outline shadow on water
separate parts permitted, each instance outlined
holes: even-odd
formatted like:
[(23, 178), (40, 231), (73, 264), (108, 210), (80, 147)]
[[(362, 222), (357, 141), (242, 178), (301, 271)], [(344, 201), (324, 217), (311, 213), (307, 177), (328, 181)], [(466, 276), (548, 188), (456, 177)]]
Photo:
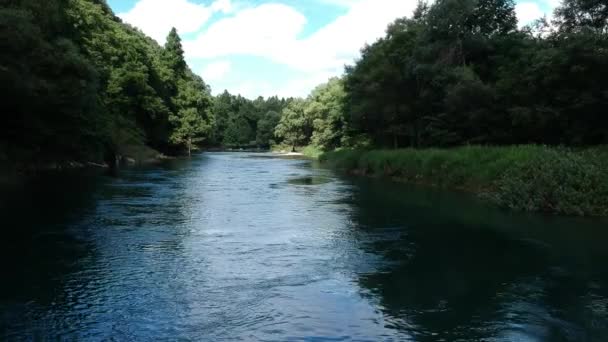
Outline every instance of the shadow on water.
[[(19, 184), (3, 189), (0, 198), (0, 219), (3, 223), (3, 237), (0, 241), (1, 272), (3, 280), (0, 284), (0, 339), (25, 338), (37, 340), (56, 339), (59, 331), (64, 331), (70, 340), (80, 333), (69, 328), (70, 324), (81, 325), (95, 318), (90, 307), (103, 301), (97, 295), (116, 282), (116, 275), (125, 279), (135, 273), (122, 274), (120, 268), (110, 256), (119, 253), (129, 256), (130, 244), (136, 245), (145, 256), (180, 248), (180, 234), (158, 234), (146, 228), (151, 225), (174, 224), (185, 220), (188, 197), (183, 195), (187, 186), (178, 182), (171, 182), (171, 173), (179, 174), (178, 180), (190, 164), (191, 160), (173, 160), (159, 165), (101, 172), (81, 170), (45, 173)], [(122, 238), (120, 231), (122, 227), (141, 230), (132, 240)], [(202, 164), (206, 161), (201, 158), (198, 162)], [(112, 320), (121, 321), (118, 316)], [(158, 276), (166, 276), (161, 271)]]
[(471, 196), (370, 179), (340, 177), (308, 161), (249, 158), (247, 154), (224, 154), (218, 153), (168, 161), (156, 166), (126, 169), (110, 176), (63, 173), (34, 180), (0, 195), (0, 216), (4, 229), (0, 244), (2, 280), (0, 287), (0, 340), (140, 340), (163, 339), (206, 340), (373, 340), (462, 341), (602, 341), (608, 333), (607, 221), (517, 214), (488, 207)]
[[(6, 279), (21, 279), (20, 281), (2, 282), (0, 296), (15, 296), (14, 292), (27, 291), (28, 287), (37, 287), (41, 279), (53, 279), (69, 270), (72, 261), (83, 257), (88, 249), (85, 242), (79, 240), (77, 236), (66, 230), (88, 211), (94, 210), (95, 204), (94, 194), (97, 188), (103, 181), (97, 174), (79, 172), (50, 173), (42, 175), (4, 191), (0, 197), (0, 219), (3, 223), (3, 237), (0, 242), (0, 252), (2, 256), (2, 270)], [(4, 286), (14, 286), (10, 290)]]
[(70, 300), (63, 290), (69, 275), (79, 271), (95, 258), (92, 249), (92, 244), (73, 227), (79, 225), (82, 217), (95, 209), (95, 191), (104, 181), (97, 172), (89, 173), (80, 171), (74, 172), (47, 173), (3, 189), (0, 198), (0, 218), (3, 228), (0, 243), (0, 267), (2, 274), (0, 285), (0, 336), (4, 336), (7, 330), (13, 331), (17, 329), (35, 331), (34, 322), (29, 319), (32, 311), (48, 311), (55, 306), (61, 306)]
[(331, 182), (331, 179), (327, 177), (319, 176), (307, 176), (305, 177), (299, 177), (293, 178), (288, 180), (288, 183), (292, 185), (309, 185), (311, 186), (325, 184)]
[(608, 239), (606, 221), (541, 216), (511, 213), (488, 207), (467, 195), (422, 189), (378, 180), (352, 180), (356, 185), (351, 201), (355, 209), (351, 214), (361, 245), (369, 252), (380, 256), (389, 263), (375, 272), (359, 275), (359, 283), (371, 298), (379, 301), (390, 327), (401, 330), (418, 341), (492, 340), (503, 341), (599, 341), (608, 334), (608, 272), (603, 265), (608, 258), (605, 243)]

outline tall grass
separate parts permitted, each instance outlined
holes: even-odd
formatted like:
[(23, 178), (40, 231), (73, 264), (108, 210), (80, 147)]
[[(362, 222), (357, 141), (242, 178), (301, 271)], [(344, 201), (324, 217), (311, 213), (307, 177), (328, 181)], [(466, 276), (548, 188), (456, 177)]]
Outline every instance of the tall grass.
[(451, 149), (433, 149), (367, 150), (347, 150), (325, 153), (319, 159), (330, 166), (358, 174), (394, 177), (401, 180), (446, 188), (461, 189), (474, 192), (500, 205), (518, 210), (541, 211), (573, 215), (608, 216), (608, 149), (600, 148), (578, 151), (562, 148), (554, 148), (531, 145), (504, 147), (492, 147), (470, 146)]
[(311, 145), (304, 147), (301, 151), (302, 154), (308, 158), (317, 159), (323, 154), (323, 151), (319, 148), (312, 145)]

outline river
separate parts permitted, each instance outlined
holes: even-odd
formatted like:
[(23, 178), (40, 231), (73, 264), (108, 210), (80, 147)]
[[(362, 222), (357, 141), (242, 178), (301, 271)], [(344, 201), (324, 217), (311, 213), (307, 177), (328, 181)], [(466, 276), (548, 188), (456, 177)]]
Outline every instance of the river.
[(187, 160), (172, 160), (160, 166), (122, 170), (116, 175), (92, 175), (82, 172), (48, 175), (2, 193), (0, 204), (3, 227), (0, 296), (0, 340), (106, 340), (129, 341), (172, 340), (219, 341), (604, 341), (608, 336), (608, 222), (600, 220), (564, 218), (512, 213), (490, 207), (468, 195), (413, 187), (382, 180), (342, 176), (306, 160), (273, 158), (265, 154), (232, 153), (206, 153)]

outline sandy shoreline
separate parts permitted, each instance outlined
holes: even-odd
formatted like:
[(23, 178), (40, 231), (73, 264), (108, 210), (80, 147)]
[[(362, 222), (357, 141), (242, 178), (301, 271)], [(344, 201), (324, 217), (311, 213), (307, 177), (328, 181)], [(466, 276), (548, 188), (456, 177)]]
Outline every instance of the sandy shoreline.
[(281, 151), (277, 152), (272, 152), (275, 154), (279, 156), (304, 156), (304, 154), (299, 152), (288, 152)]

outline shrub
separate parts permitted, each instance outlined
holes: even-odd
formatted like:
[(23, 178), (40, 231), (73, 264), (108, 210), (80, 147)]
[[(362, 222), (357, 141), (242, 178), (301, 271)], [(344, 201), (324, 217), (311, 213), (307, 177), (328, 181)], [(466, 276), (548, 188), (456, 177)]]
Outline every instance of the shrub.
[(608, 174), (608, 150), (604, 148), (597, 148), (580, 151), (532, 145), (497, 147), (469, 146), (450, 149), (357, 150), (343, 150), (326, 153), (320, 156), (320, 161), (332, 167), (360, 174), (392, 176), (406, 181), (430, 184), (448, 188), (463, 189), (481, 194), (499, 205), (519, 210), (544, 211), (572, 215), (588, 215), (601, 216), (608, 215), (608, 182), (605, 178)]
[(318, 159), (319, 157), (323, 152), (322, 150), (317, 147), (311, 145), (304, 147), (302, 150), (302, 154), (307, 157), (315, 159)]
[(570, 215), (584, 215), (599, 216), (608, 215), (608, 183), (606, 179), (607, 169), (602, 163), (584, 154), (561, 150), (554, 150), (548, 149), (524, 162), (518, 163), (516, 167), (510, 168), (496, 183), (496, 189), (490, 197), (498, 204), (517, 210), (553, 212)]

